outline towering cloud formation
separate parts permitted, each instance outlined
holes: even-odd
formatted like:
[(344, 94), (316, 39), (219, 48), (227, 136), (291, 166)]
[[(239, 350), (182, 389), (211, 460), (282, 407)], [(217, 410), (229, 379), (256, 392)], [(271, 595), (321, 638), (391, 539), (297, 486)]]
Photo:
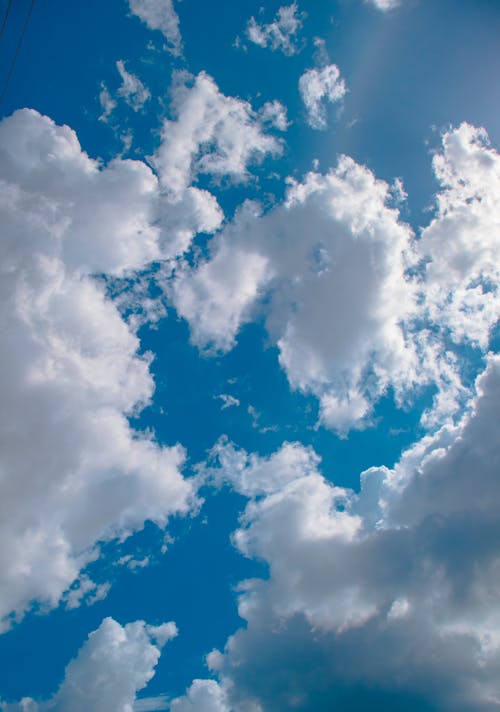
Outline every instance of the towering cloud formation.
[(239, 612), (248, 624), (228, 640), (224, 655), (215, 652), (208, 656), (209, 665), (218, 673), (229, 696), (229, 709), (354, 709), (375, 701), (387, 709), (466, 711), (497, 709), (500, 691), (497, 669), (500, 653), (500, 609), (497, 592), (500, 581), (500, 529), (496, 505), (499, 487), (500, 451), (498, 434), (500, 381), (500, 358), (493, 357), (479, 382), (472, 412), (457, 426), (448, 426), (409, 449), (393, 470), (373, 468), (363, 474), (360, 494), (336, 487), (322, 477), (316, 453), (298, 444), (287, 444), (268, 458), (247, 455), (222, 442), (214, 449), (220, 466), (207, 473), (218, 482), (226, 481), (250, 499), (233, 540), (243, 554), (269, 563), (269, 579), (249, 581), (241, 585)]
[(105, 286), (92, 275), (124, 275), (162, 256), (161, 230), (153, 224), (158, 191), (156, 176), (141, 162), (115, 160), (104, 168), (84, 154), (74, 133), (33, 111), (23, 110), (0, 123), (0, 210), (3, 233), (1, 245), (0, 322), (2, 333), (0, 383), (3, 405), (0, 418), (2, 492), (0, 503), (0, 618), (6, 626), (8, 613), (22, 614), (34, 599), (55, 606), (82, 566), (95, 556), (97, 540), (126, 536), (150, 519), (164, 527), (171, 513), (189, 511), (192, 489), (179, 472), (185, 455), (180, 447), (160, 447), (151, 436), (132, 431), (127, 416), (138, 412), (150, 399), (154, 386), (149, 370), (150, 355), (139, 353), (139, 340), (106, 295)]
[[(94, 712), (131, 712), (135, 709), (136, 693), (145, 687), (154, 675), (156, 666), (161, 654), (161, 650), (165, 643), (177, 635), (177, 628), (173, 622), (165, 623), (159, 626), (150, 626), (139, 620), (122, 626), (112, 618), (105, 618), (97, 630), (93, 631), (74, 659), (67, 666), (64, 679), (57, 693), (49, 700), (39, 704), (32, 700), (24, 698), (21, 702), (4, 706), (5, 712), (44, 712), (50, 710), (57, 712), (86, 712), (90, 709)], [(148, 705), (145, 709), (156, 709)]]
[[(155, 161), (160, 180), (143, 162), (116, 160), (103, 167), (82, 152), (75, 133), (30, 110), (20, 111), (0, 124), (1, 188), (0, 208), (3, 228), (0, 326), (9, 337), (2, 345), (1, 387), (3, 402), (0, 430), (6, 444), (0, 457), (3, 480), (0, 562), (3, 573), (0, 589), (0, 618), (25, 611), (35, 599), (54, 606), (94, 553), (98, 540), (125, 536), (151, 519), (163, 527), (171, 513), (188, 511), (193, 500), (192, 487), (179, 473), (184, 457), (181, 447), (159, 447), (151, 436), (132, 431), (127, 420), (150, 400), (154, 387), (149, 371), (150, 354), (139, 354), (139, 343), (130, 321), (126, 324), (99, 277), (121, 278), (146, 268), (152, 261), (168, 261), (186, 250), (196, 232), (216, 230), (223, 215), (213, 195), (190, 184), (199, 172), (245, 180), (249, 163), (281, 150), (281, 143), (265, 131), (264, 123), (282, 122), (282, 105), (266, 106), (261, 119), (247, 103), (222, 95), (211, 78), (201, 73), (190, 87), (177, 82), (175, 104), (179, 120), (166, 122)], [(124, 97), (142, 103), (145, 95), (121, 65)], [(87, 581), (85, 589), (95, 593), (95, 585)]]

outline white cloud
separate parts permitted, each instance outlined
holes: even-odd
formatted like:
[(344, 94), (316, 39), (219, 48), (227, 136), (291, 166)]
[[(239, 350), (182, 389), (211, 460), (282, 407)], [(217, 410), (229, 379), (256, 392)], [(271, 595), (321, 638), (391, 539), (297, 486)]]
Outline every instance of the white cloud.
[(174, 193), (162, 191), (158, 206), (158, 218), (161, 229), (161, 249), (164, 257), (175, 257), (184, 253), (190, 247), (193, 237), (200, 232), (213, 233), (220, 227), (224, 217), (223, 213), (214, 195), (207, 191), (193, 186), (189, 186)]
[(500, 691), (497, 672), (500, 656), (500, 607), (497, 593), (500, 582), (500, 530), (497, 504), (499, 491), (500, 445), (499, 433), (500, 357), (491, 357), (485, 374), (479, 379), (472, 411), (458, 426), (448, 425), (433, 436), (428, 436), (407, 451), (393, 470), (375, 467), (363, 474), (360, 494), (334, 486), (320, 475), (317, 455), (298, 444), (286, 444), (275, 454), (266, 458), (246, 454), (223, 442), (214, 450), (220, 466), (207, 472), (215, 481), (228, 481), (249, 500), (233, 540), (241, 553), (269, 564), (269, 578), (241, 583), (239, 612), (247, 624), (227, 640), (224, 656), (213, 652), (210, 657), (228, 695), (230, 709), (243, 712), (251, 702), (255, 709), (363, 709), (376, 703), (385, 709), (437, 709), (448, 712), (491, 711), (497, 708)]
[(102, 109), (102, 113), (99, 117), (99, 121), (107, 122), (107, 121), (117, 105), (117, 103), (110, 93), (103, 81), (101, 84), (101, 90), (99, 94), (99, 101)]
[(279, 101), (275, 100), (265, 103), (259, 112), (260, 118), (264, 124), (268, 124), (281, 131), (286, 131), (289, 124), (287, 117), (287, 109)]
[[(170, 514), (189, 511), (193, 488), (179, 473), (185, 455), (181, 447), (160, 447), (150, 434), (137, 433), (129, 426), (128, 415), (139, 412), (152, 396), (154, 385), (149, 369), (150, 355), (139, 355), (139, 341), (93, 274), (105, 273), (119, 277), (162, 257), (162, 233), (156, 222), (158, 182), (151, 170), (141, 162), (115, 160), (103, 167), (83, 153), (74, 132), (31, 110), (22, 110), (0, 123), (0, 208), (3, 237), (1, 244), (0, 323), (2, 334), (0, 384), (3, 408), (0, 416), (2, 489), (0, 504), (0, 621), (7, 628), (11, 611), (20, 616), (36, 598), (44, 608), (57, 605), (65, 590), (77, 579), (80, 569), (98, 554), (96, 543), (100, 540), (126, 536), (149, 519), (164, 527)], [(73, 606), (86, 584), (82, 579), (79, 593), (70, 593), (68, 603)]]
[(222, 400), (221, 411), (230, 407), (236, 407), (240, 405), (240, 401), (232, 395), (228, 394), (221, 393), (213, 397)]
[(103, 600), (108, 594), (110, 587), (109, 583), (98, 584), (91, 580), (86, 574), (82, 574), (76, 583), (71, 589), (67, 591), (64, 597), (67, 609), (73, 609), (79, 607), (84, 602), (88, 605), (92, 605), (98, 601)]
[(129, 106), (135, 111), (140, 110), (151, 97), (150, 91), (144, 85), (138, 77), (128, 72), (123, 61), (119, 60), (116, 64), (119, 73), (122, 80), (122, 84), (118, 90), (118, 95), (122, 97)]
[[(64, 679), (58, 691), (50, 700), (38, 704), (32, 700), (25, 699), (19, 703), (4, 706), (5, 712), (19, 712), (26, 710), (33, 712), (44, 712), (50, 710), (61, 712), (128, 712), (141, 708), (141, 704), (136, 708), (136, 693), (144, 688), (155, 674), (155, 669), (161, 654), (161, 649), (166, 643), (177, 635), (177, 629), (174, 623), (166, 623), (158, 627), (150, 626), (139, 620), (122, 626), (112, 618), (105, 618), (97, 630), (91, 633), (77, 655), (67, 666)], [(149, 710), (158, 708), (148, 706)]]
[(310, 126), (315, 129), (322, 129), (326, 128), (326, 114), (325, 103), (337, 103), (344, 97), (347, 91), (345, 82), (340, 76), (340, 72), (338, 68), (334, 63), (323, 67), (306, 70), (299, 80), (299, 91), (307, 112), (307, 120)]
[(198, 679), (193, 681), (185, 696), (173, 700), (170, 706), (170, 712), (231, 712), (224, 689), (215, 680), (202, 680)]
[(433, 168), (441, 187), (437, 197), (436, 214), (430, 225), (423, 231), (419, 248), (423, 258), (428, 261), (426, 272), (425, 297), (432, 321), (446, 328), (454, 341), (469, 341), (487, 350), (490, 333), (500, 314), (500, 244), (499, 235), (500, 213), (500, 155), (490, 147), (486, 132), (464, 123), (459, 127), (445, 132), (442, 138), (442, 151), (434, 155)]
[(291, 182), (285, 202), (262, 217), (256, 205), (247, 204), (228, 227), (213, 240), (210, 257), (194, 269), (187, 268), (179, 272), (172, 288), (172, 297), (179, 314), (189, 320), (193, 341), (200, 346), (225, 350), (232, 347), (241, 324), (252, 318), (257, 308), (264, 309), (268, 331), (279, 346), (281, 363), (293, 387), (317, 395), (321, 403), (321, 419), (341, 432), (368, 416), (372, 404), (391, 382), (399, 391), (424, 376), (416, 371), (415, 347), (405, 338), (404, 325), (415, 314), (415, 287), (405, 273), (411, 256), (411, 230), (399, 221), (398, 212), (384, 205), (389, 198), (389, 185), (375, 179), (372, 172), (344, 156), (336, 168), (325, 174), (309, 173), (301, 183)]
[(258, 163), (267, 155), (279, 155), (282, 150), (280, 141), (265, 132), (261, 121), (248, 102), (223, 95), (211, 77), (202, 71), (196, 78), (178, 72), (172, 92), (172, 108), (176, 117), (176, 121), (166, 120), (163, 127), (161, 144), (154, 157), (154, 164), (158, 171), (163, 188), (176, 195), (186, 188), (200, 173), (219, 177), (228, 176), (237, 181), (245, 180), (248, 176), (247, 167), (250, 163)]
[(130, 11), (141, 19), (147, 26), (150, 30), (158, 30), (162, 32), (167, 41), (167, 49), (175, 56), (179, 56), (182, 52), (182, 40), (179, 27), (179, 19), (174, 7), (173, 0), (129, 0)]
[(278, 10), (274, 21), (268, 24), (259, 24), (252, 16), (247, 25), (246, 32), (247, 38), (253, 43), (265, 48), (268, 47), (274, 51), (279, 50), (289, 57), (299, 51), (298, 40), (298, 34), (302, 27), (306, 14), (300, 11), (296, 2), (288, 6), (282, 6)]
[(366, 2), (373, 4), (376, 8), (383, 11), (387, 11), (395, 8), (400, 5), (401, 0), (366, 0)]
[(192, 341), (200, 347), (222, 352), (233, 347), (241, 325), (264, 314), (268, 332), (279, 348), (280, 360), (292, 387), (319, 397), (321, 422), (341, 433), (367, 424), (373, 403), (392, 386), (398, 403), (407, 398), (415, 387), (435, 383), (437, 391), (432, 408), (423, 415), (426, 427), (438, 427), (451, 413), (459, 413), (470, 393), (462, 374), (464, 355), (459, 345), (469, 341), (487, 352), (490, 333), (500, 314), (500, 254), (497, 240), (500, 198), (500, 156), (488, 146), (484, 131), (465, 125), (443, 134), (443, 150), (434, 156), (434, 169), (441, 184), (435, 216), (418, 240), (393, 206), (404, 196), (400, 182), (391, 186), (375, 178), (371, 171), (345, 156), (326, 174), (311, 172), (300, 182), (290, 179), (285, 201), (263, 215), (259, 206), (247, 201), (229, 224), (210, 243), (208, 257), (201, 258), (196, 266), (180, 266), (169, 292), (179, 314), (189, 321)]
[(171, 291), (171, 296), (179, 315), (188, 320), (191, 328), (191, 338), (199, 347), (221, 351), (225, 351), (233, 347), (240, 324), (250, 318), (251, 310), (259, 294), (261, 285), (267, 281), (269, 272), (267, 258), (254, 252), (226, 247), (223, 243), (212, 260), (202, 264), (194, 273), (186, 266), (178, 272)]

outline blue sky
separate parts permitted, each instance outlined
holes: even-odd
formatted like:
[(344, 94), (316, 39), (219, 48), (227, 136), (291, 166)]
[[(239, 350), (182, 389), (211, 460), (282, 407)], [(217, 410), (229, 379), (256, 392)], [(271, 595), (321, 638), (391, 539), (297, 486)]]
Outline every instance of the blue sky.
[[(498, 318), (500, 303), (500, 139), (498, 98), (500, 9), (496, 0), (330, 0), (326, 2), (203, 2), (199, 0), (94, 0), (78, 5), (36, 2), (0, 111), (1, 321), (2, 329), (0, 504), (0, 708), (5, 712), (170, 710), (174, 712), (269, 712), (277, 710), (498, 710), (500, 523), (495, 506), (500, 472)], [(0, 82), (5, 82), (30, 2), (1, 2), (0, 14), (7, 19), (0, 43)]]

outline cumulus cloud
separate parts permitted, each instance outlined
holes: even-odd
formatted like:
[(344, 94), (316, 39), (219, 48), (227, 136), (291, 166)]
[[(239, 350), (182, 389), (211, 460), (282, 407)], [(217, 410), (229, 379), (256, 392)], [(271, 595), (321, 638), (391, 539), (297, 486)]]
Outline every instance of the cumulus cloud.
[(118, 89), (118, 93), (133, 110), (137, 111), (142, 108), (151, 97), (150, 91), (144, 85), (138, 77), (128, 72), (123, 61), (119, 60), (116, 65), (122, 81), (120, 88)]
[(486, 132), (465, 123), (457, 128), (446, 131), (442, 138), (442, 150), (436, 153), (433, 160), (434, 172), (440, 185), (435, 216), (430, 225), (422, 232), (420, 250), (426, 263), (425, 298), (432, 321), (446, 329), (453, 341), (474, 343), (486, 351), (492, 327), (496, 324), (500, 310), (500, 240), (499, 236), (500, 212), (500, 154), (490, 147)]
[(177, 635), (177, 628), (173, 622), (155, 626), (146, 625), (144, 621), (137, 621), (123, 626), (110, 617), (104, 619), (99, 628), (91, 633), (77, 655), (67, 666), (64, 679), (58, 691), (50, 700), (39, 703), (26, 698), (18, 703), (3, 706), (4, 712), (43, 712), (50, 710), (57, 712), (88, 712), (132, 712), (137, 709), (158, 709), (152, 706), (135, 705), (136, 693), (144, 688), (152, 678), (164, 644)]
[(309, 173), (302, 182), (291, 182), (284, 203), (262, 216), (257, 205), (247, 203), (232, 223), (213, 240), (210, 257), (196, 267), (180, 270), (172, 288), (172, 297), (179, 313), (189, 321), (193, 341), (201, 347), (225, 351), (233, 346), (239, 327), (254, 316), (257, 307), (265, 310), (267, 329), (279, 347), (280, 361), (293, 387), (320, 397), (322, 420), (341, 431), (367, 416), (373, 400), (391, 383), (398, 388), (421, 378), (416, 372), (415, 349), (406, 339), (403, 327), (415, 311), (415, 287), (405, 273), (411, 254), (411, 230), (399, 221), (398, 211), (385, 205), (389, 195), (389, 185), (377, 180), (369, 170), (345, 156), (328, 174)]
[(202, 680), (198, 679), (193, 681), (185, 696), (173, 700), (170, 706), (170, 712), (232, 712), (228, 704), (225, 690), (215, 680)]
[(194, 265), (181, 265), (169, 293), (180, 315), (189, 321), (192, 341), (202, 348), (223, 352), (233, 347), (241, 324), (264, 315), (269, 334), (279, 348), (279, 359), (292, 387), (319, 397), (321, 422), (341, 432), (367, 424), (373, 403), (392, 386), (398, 403), (409, 397), (413, 389), (432, 382), (438, 388), (432, 409), (424, 414), (423, 423), (428, 427), (438, 427), (452, 412), (458, 413), (471, 393), (462, 376), (464, 357), (460, 344), (471, 343), (486, 353), (492, 328), (497, 322), (499, 310), (498, 208), (500, 195), (499, 154), (489, 147), (484, 131), (464, 124), (443, 134), (443, 148), (434, 156), (434, 169), (440, 185), (435, 216), (418, 239), (393, 206), (404, 193), (400, 181), (393, 188), (345, 155), (325, 174), (311, 172), (300, 182), (290, 179), (285, 201), (264, 214), (259, 206), (248, 201), (209, 245), (209, 254)]
[[(172, 512), (188, 512), (193, 500), (192, 486), (179, 473), (185, 456), (181, 447), (160, 447), (151, 435), (133, 431), (127, 417), (140, 411), (152, 396), (154, 385), (149, 369), (150, 354), (139, 355), (139, 340), (106, 294), (104, 285), (93, 278), (93, 274), (122, 277), (163, 256), (161, 228), (157, 225), (155, 208), (158, 197), (158, 181), (150, 169), (142, 162), (115, 160), (103, 167), (83, 153), (74, 132), (31, 110), (21, 110), (0, 123), (0, 210), (4, 236), (1, 243), (0, 320), (2, 333), (0, 385), (3, 405), (0, 418), (2, 489), (0, 504), (0, 618), (5, 629), (12, 615), (20, 616), (36, 598), (44, 607), (55, 606), (86, 563), (98, 554), (97, 541), (129, 535), (148, 519), (163, 527)], [(82, 580), (79, 592), (69, 595), (68, 605), (75, 605), (89, 583)]]
[[(265, 132), (263, 124), (269, 117), (260, 118), (248, 102), (222, 94), (212, 78), (202, 72), (194, 78), (179, 72), (172, 90), (172, 109), (176, 120), (166, 120), (163, 125), (161, 144), (154, 157), (154, 164), (158, 171), (163, 188), (176, 195), (186, 188), (200, 173), (218, 177), (227, 176), (237, 181), (245, 180), (248, 175), (247, 167), (251, 163), (258, 163), (268, 154), (276, 156), (283, 151), (279, 140)], [(274, 106), (274, 120), (282, 123), (282, 112)]]
[(280, 7), (277, 12), (275, 19), (271, 23), (265, 24), (259, 24), (252, 15), (247, 25), (246, 32), (246, 37), (253, 43), (265, 48), (268, 47), (274, 51), (278, 50), (287, 56), (291, 56), (299, 51), (298, 36), (306, 16), (305, 12), (300, 12), (297, 3), (292, 3), (291, 5)]
[[(170, 514), (189, 511), (194, 501), (192, 486), (180, 474), (185, 452), (179, 447), (160, 447), (151, 435), (132, 431), (127, 418), (148, 403), (155, 388), (149, 370), (150, 354), (139, 355), (139, 342), (134, 332), (142, 318), (125, 320), (93, 274), (126, 281), (156, 260), (166, 265), (189, 247), (195, 233), (218, 229), (224, 214), (211, 194), (190, 184), (198, 171), (244, 177), (250, 161), (281, 149), (277, 140), (265, 134), (259, 119), (247, 103), (224, 97), (209, 78), (201, 74), (194, 89), (179, 98), (179, 122), (171, 122), (165, 133), (183, 132), (185, 118), (197, 103), (204, 107), (187, 132), (187, 165), (181, 165), (182, 179), (174, 185), (164, 178), (180, 167), (175, 155), (160, 166), (160, 181), (143, 162), (115, 160), (103, 167), (82, 152), (75, 134), (32, 111), (21, 111), (1, 123), (0, 136), (2, 194), (0, 200), (4, 238), (2, 245), (1, 329), (10, 336), (2, 346), (2, 389), (4, 406), (0, 429), (7, 444), (0, 455), (5, 487), (2, 499), (0, 615), (4, 629), (36, 601), (49, 608), (63, 599), (70, 608), (105, 596), (108, 587), (77, 576), (83, 567), (98, 554), (98, 541), (128, 535), (149, 519), (164, 527)], [(133, 308), (142, 295), (140, 282), (120, 296), (120, 308)], [(149, 315), (163, 313), (160, 307), (140, 303)], [(136, 87), (129, 84), (125, 93), (131, 101), (137, 101)], [(214, 151), (209, 155), (203, 148), (205, 141), (213, 141)]]
[(363, 473), (360, 494), (333, 485), (321, 475), (317, 454), (301, 445), (288, 443), (268, 458), (248, 454), (223, 441), (213, 451), (217, 465), (206, 473), (218, 482), (225, 481), (250, 499), (232, 541), (243, 554), (269, 564), (269, 578), (250, 581), (240, 584), (239, 612), (247, 625), (228, 639), (224, 654), (212, 653), (208, 659), (227, 691), (231, 709), (327, 709), (350, 710), (378, 704), (386, 709), (462, 711), (497, 709), (500, 692), (497, 670), (500, 659), (500, 609), (497, 593), (500, 582), (500, 529), (497, 508), (500, 460), (499, 432), (500, 358), (491, 356), (485, 372), (479, 379), (470, 412), (458, 426), (448, 425), (409, 448), (394, 469), (374, 468)]
[(226, 351), (234, 346), (235, 338), (241, 323), (250, 319), (253, 307), (263, 285), (268, 281), (269, 275), (268, 261), (265, 256), (245, 249), (234, 249), (222, 243), (212, 259), (202, 264), (194, 272), (186, 265), (178, 270), (170, 294), (179, 315), (189, 321), (192, 341), (201, 348), (217, 351)]
[(182, 40), (179, 25), (179, 19), (174, 7), (173, 0), (129, 0), (130, 11), (141, 19), (147, 26), (150, 30), (158, 30), (162, 32), (167, 41), (167, 49), (175, 56), (179, 56), (182, 52)]
[(171, 258), (181, 255), (188, 250), (194, 236), (200, 232), (213, 233), (219, 228), (225, 216), (214, 195), (208, 191), (194, 186), (189, 186), (174, 193), (162, 190), (158, 206), (158, 219), (161, 230), (161, 246), (164, 259)]
[(259, 116), (264, 124), (268, 124), (281, 131), (285, 131), (288, 127), (289, 123), (287, 117), (287, 109), (278, 100), (274, 100), (265, 103), (259, 112)]
[(299, 91), (307, 113), (307, 120), (310, 126), (315, 129), (326, 129), (326, 114), (325, 103), (337, 103), (344, 97), (347, 91), (345, 82), (340, 76), (340, 72), (338, 68), (335, 64), (330, 64), (320, 68), (314, 68), (306, 70), (299, 80)]

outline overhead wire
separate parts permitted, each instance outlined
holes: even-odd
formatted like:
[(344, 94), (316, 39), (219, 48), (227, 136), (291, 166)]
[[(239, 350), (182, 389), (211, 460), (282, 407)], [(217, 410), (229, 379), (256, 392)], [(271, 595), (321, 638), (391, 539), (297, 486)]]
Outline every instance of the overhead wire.
[[(20, 52), (21, 48), (31, 17), (35, 3), (35, 0), (31, 0), (29, 8), (23, 26), (19, 40), (17, 44), (15, 52), (11, 62), (10, 66), (0, 97), (0, 104), (2, 103), (9, 86), (15, 66), (18, 57)], [(9, 2), (6, 12), (3, 25), (6, 24), (7, 18), (11, 3)]]
[(10, 12), (12, 4), (12, 0), (8, 0), (7, 6), (4, 15), (2, 23), (0, 30), (0, 41), (2, 39), (7, 22)]

